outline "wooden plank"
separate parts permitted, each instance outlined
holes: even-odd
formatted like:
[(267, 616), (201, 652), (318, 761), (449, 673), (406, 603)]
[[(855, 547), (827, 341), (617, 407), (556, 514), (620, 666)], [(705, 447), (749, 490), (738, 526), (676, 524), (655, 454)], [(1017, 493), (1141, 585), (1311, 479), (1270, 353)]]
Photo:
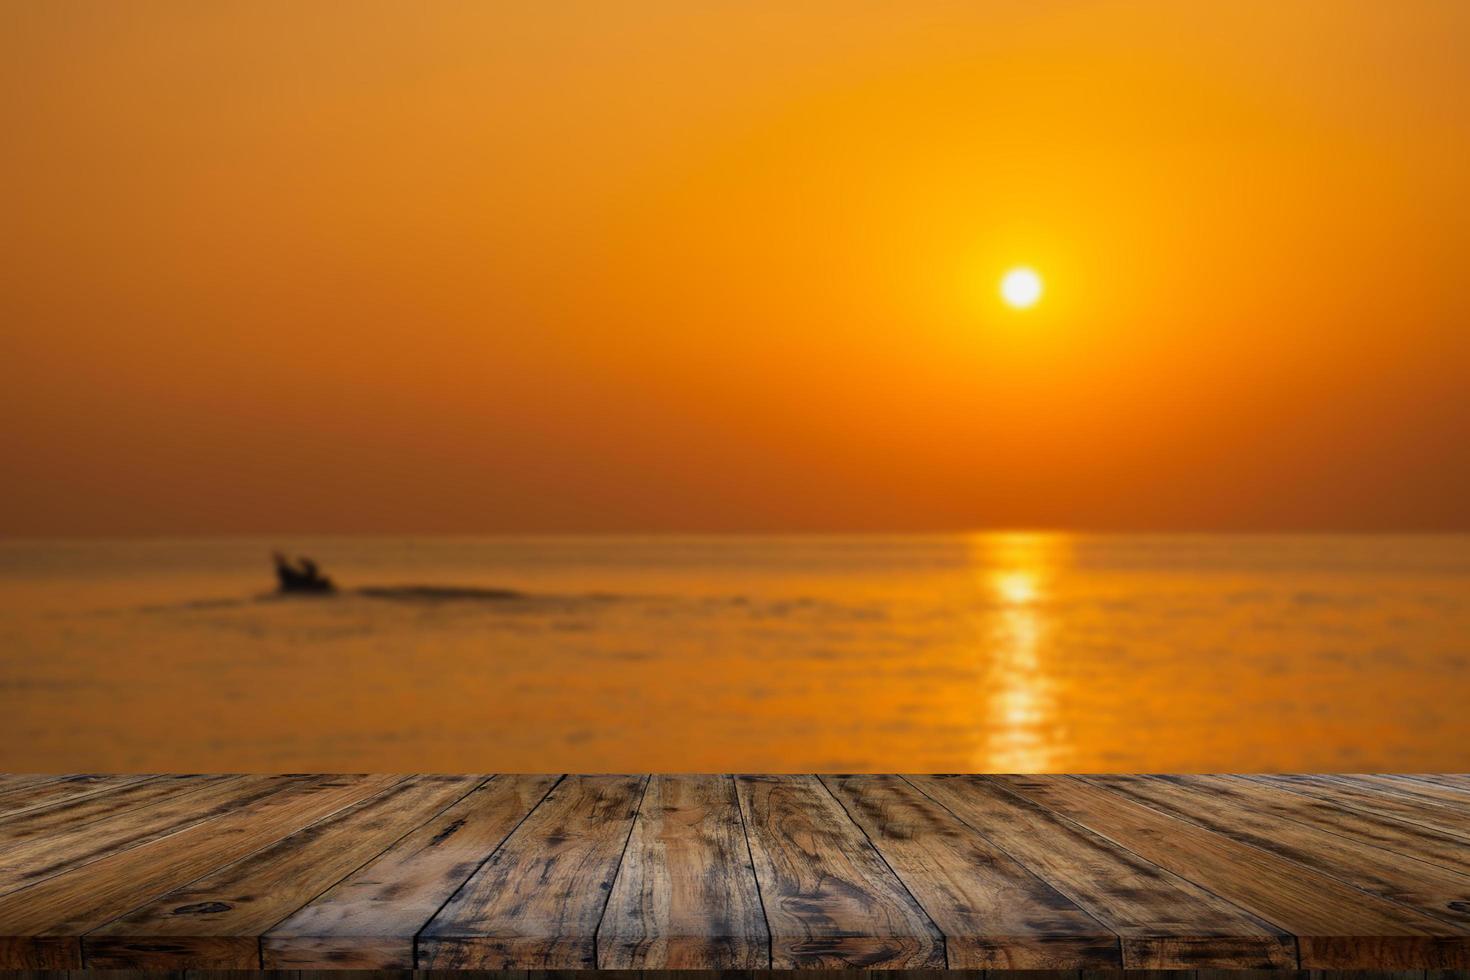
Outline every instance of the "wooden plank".
[(193, 792), (233, 776), (190, 776), (156, 776), (119, 787), (101, 790), (16, 814), (1, 824), (5, 828), (0, 843), (0, 855), (38, 841), (44, 842), (59, 833), (74, 831), (86, 825), (132, 811), (149, 807), (176, 796)]
[(146, 774), (131, 775), (76, 775), (53, 777), (31, 784), (17, 787), (0, 796), (0, 839), (5, 838), (15, 817), (38, 809), (110, 791), (157, 777)]
[(817, 968), (840, 969), (938, 969), (945, 965), (943, 936), (829, 792), (812, 776), (738, 776), (738, 793), (771, 936), (771, 956), (773, 969)]
[(1291, 774), (1285, 775), (1245, 777), (1276, 786), (1338, 806), (1397, 818), (1470, 840), (1470, 814), (1430, 801), (1417, 800), (1401, 794), (1381, 791), (1319, 776)]
[(0, 798), (13, 791), (30, 787), (40, 784), (58, 781), (69, 777), (55, 774), (17, 773), (2, 773), (0, 777)]
[[(1192, 968), (1296, 967), (1296, 930), (1305, 964), (1322, 980), (1342, 969), (1414, 970), (1463, 965), (1470, 940), (1470, 839), (1409, 820), (1461, 818), (1470, 791), (1426, 775), (1211, 777), (579, 777), (575, 799), (537, 801), (554, 777), (505, 777), (476, 785), (475, 777), (147, 777), (42, 803), (14, 814), (20, 838), (0, 842), (0, 969), (214, 968), (253, 971), (262, 965), (373, 969), (385, 980), (416, 965), (474, 969), (495, 965), (553, 980), (595, 965), (618, 980), (694, 980), (694, 970), (747, 980), (769, 967), (879, 969), (886, 978), (932, 980), (943, 966), (992, 980), (1146, 980), (1188, 980)], [(0, 780), (0, 796), (63, 783), (64, 779)], [(4, 893), (18, 875), (39, 869), (52, 875)], [(238, 980), (219, 971), (202, 980)]]
[(1302, 823), (1464, 874), (1470, 874), (1470, 841), (1420, 825), (1370, 812), (1338, 806), (1274, 786), (1236, 776), (1170, 776), (1152, 777), (1233, 800), (1259, 814)]
[(1440, 805), (1462, 812), (1470, 807), (1470, 793), (1463, 789), (1389, 775), (1363, 774), (1342, 774), (1331, 776), (1333, 780), (1405, 796), (1413, 799)]
[(9, 971), (56, 971), (79, 970), (82, 965), (80, 943), (75, 937), (0, 936), (0, 968)]
[(1299, 863), (1189, 824), (1100, 788), (1071, 778), (1051, 779), (1017, 776), (991, 777), (1009, 789), (1110, 838), (1142, 856), (1291, 931), (1297, 936), (1301, 966), (1311, 969), (1413, 969), (1470, 966), (1470, 937), (1424, 914), (1371, 895)]
[(1470, 877), (1310, 826), (1260, 813), (1225, 794), (1206, 789), (1186, 787), (1173, 782), (1133, 776), (1089, 777), (1085, 780), (1171, 816), (1248, 845), (1275, 853), (1373, 894), (1413, 908), (1463, 931), (1470, 932)]
[(26, 971), (16, 971), (8, 973), (6, 980), (69, 980), (71, 974), (67, 971), (57, 970), (30, 970)]
[(427, 925), (418, 938), (417, 958), (420, 969), (593, 969), (596, 964), (596, 933), (643, 795), (646, 776), (570, 776), (562, 781)]
[(262, 956), (265, 969), (298, 969), (411, 970), (414, 966), (414, 936), (550, 791), (558, 776), (498, 776), (442, 812), (275, 927), (262, 938)]
[(260, 967), (259, 936), (401, 838), (484, 782), (485, 776), (410, 775), (380, 793), (180, 889), (171, 892), (88, 934), (82, 942), (87, 966), (98, 969), (252, 969)]
[(1328, 971), (1288, 970), (1267, 971), (1263, 970), (1236, 970), (1202, 969), (1194, 972), (1194, 980), (1320, 980)]
[(652, 776), (596, 938), (599, 969), (698, 970), (765, 969), (769, 964), (769, 938), (748, 851), (733, 778), (729, 776)]
[(76, 969), (81, 967), (81, 935), (174, 888), (237, 859), (331, 813), (383, 790), (402, 776), (338, 776), (290, 785), (250, 808), (238, 810), (145, 845), (108, 856), (83, 867), (0, 897), (0, 969)]
[(1429, 783), (1463, 791), (1470, 792), (1470, 774), (1457, 773), (1431, 774), (1418, 773), (1420, 774), (1397, 774), (1395, 778)]
[(950, 812), (897, 775), (820, 777), (944, 935), (949, 969), (1008, 970), (1122, 969), (1120, 937)]
[[(594, 975), (597, 980), (779, 980), (792, 976), (763, 970), (723, 970), (715, 971), (693, 970), (599, 971)], [(588, 980), (589, 974), (583, 973), (530, 971), (525, 978), (515, 978), (519, 980)], [(945, 980), (935, 971), (919, 971), (909, 974), (904, 971), (884, 971), (880, 976), (889, 980)], [(809, 975), (809, 980), (871, 980), (869, 975), (857, 972), (835, 973), (828, 971), (817, 971)], [(977, 975), (973, 980), (985, 980)]]
[(267, 797), (289, 783), (301, 781), (309, 777), (260, 776), (233, 776), (191, 780), (171, 785), (167, 779), (140, 785), (162, 791), (151, 794), (153, 805), (130, 806), (114, 816), (72, 827), (68, 824), (53, 825), (45, 835), (31, 834), (26, 840), (0, 850), (0, 895), (124, 850), (139, 845)]
[(1297, 965), (1295, 944), (1284, 931), (1107, 839), (982, 777), (912, 776), (909, 780), (1121, 937), (1123, 964), (1130, 969), (1186, 969), (1190, 968), (1281, 969)]

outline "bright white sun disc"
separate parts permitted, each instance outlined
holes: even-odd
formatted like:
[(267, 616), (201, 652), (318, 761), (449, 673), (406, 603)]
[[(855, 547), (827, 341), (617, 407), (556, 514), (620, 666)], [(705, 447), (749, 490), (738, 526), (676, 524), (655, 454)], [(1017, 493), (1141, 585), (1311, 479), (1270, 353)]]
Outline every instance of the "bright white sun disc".
[(1043, 288), (1041, 278), (1034, 270), (1024, 267), (1018, 267), (1007, 272), (1001, 280), (1000, 289), (1001, 295), (1005, 302), (1013, 308), (1022, 309), (1033, 306), (1041, 296)]

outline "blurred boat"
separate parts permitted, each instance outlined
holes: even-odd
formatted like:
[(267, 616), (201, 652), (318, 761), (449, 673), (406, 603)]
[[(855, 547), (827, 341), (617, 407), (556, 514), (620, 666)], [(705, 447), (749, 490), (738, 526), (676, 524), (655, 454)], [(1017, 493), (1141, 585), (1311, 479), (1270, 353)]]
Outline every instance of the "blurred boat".
[(336, 588), (331, 579), (323, 575), (315, 562), (309, 558), (299, 557), (294, 563), (279, 551), (273, 555), (280, 593), (303, 594), (330, 594), (336, 592)]

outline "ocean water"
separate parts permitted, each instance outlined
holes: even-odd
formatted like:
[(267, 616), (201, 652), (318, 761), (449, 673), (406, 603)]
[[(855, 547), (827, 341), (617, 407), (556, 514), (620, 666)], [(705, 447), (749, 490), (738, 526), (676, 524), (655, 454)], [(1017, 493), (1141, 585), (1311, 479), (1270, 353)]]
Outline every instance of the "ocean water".
[[(1470, 538), (1462, 536), (1112, 536), (1011, 534), (837, 537), (342, 538), (0, 543), (0, 771), (1091, 771), (1470, 770)], [(332, 598), (275, 598), (268, 554), (275, 546), (315, 557), (345, 590)], [(513, 599), (433, 592), (437, 587), (515, 589)]]

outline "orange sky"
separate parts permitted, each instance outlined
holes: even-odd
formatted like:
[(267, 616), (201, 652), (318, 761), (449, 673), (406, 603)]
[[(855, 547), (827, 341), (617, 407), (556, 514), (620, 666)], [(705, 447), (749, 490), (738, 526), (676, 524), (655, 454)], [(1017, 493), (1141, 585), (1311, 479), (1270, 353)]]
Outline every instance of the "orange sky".
[[(669, 0), (484, 3), (103, 2), (6, 4), (0, 15), (0, 173), (5, 199), (0, 271), (0, 534), (348, 531), (1337, 528), (1470, 529), (1470, 179), (1470, 5), (1458, 0), (1195, 3)], [(1021, 262), (1040, 270), (1049, 292), (1037, 308), (1018, 314), (995, 298), (998, 276)]]

